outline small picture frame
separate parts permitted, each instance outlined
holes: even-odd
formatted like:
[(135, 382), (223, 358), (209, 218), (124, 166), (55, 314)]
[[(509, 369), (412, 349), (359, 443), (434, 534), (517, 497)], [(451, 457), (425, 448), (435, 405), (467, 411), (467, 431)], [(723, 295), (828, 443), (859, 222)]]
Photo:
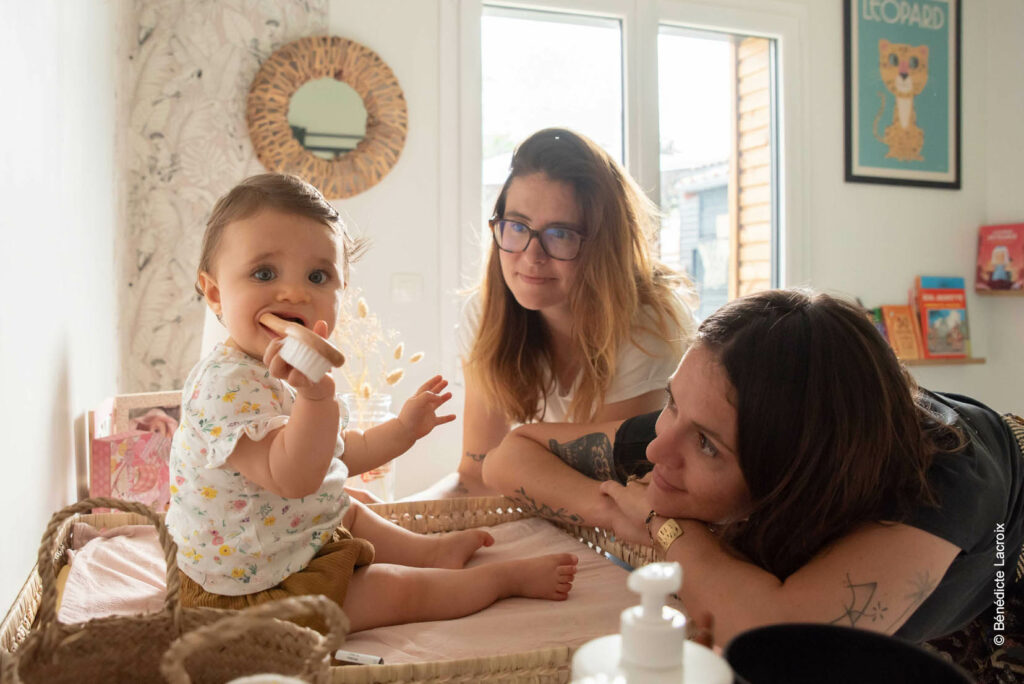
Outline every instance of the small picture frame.
[(88, 415), (87, 454), (82, 472), (88, 475), (78, 481), (80, 496), (121, 498), (146, 504), (158, 511), (165, 511), (169, 498), (168, 465), (171, 442), (179, 424), (181, 409), (181, 391), (116, 395), (108, 399)]
[(158, 411), (172, 419), (176, 423), (180, 420), (181, 404), (181, 390), (177, 391), (153, 392), (117, 395), (112, 399), (111, 424), (110, 434), (116, 434), (133, 429), (142, 429), (151, 431), (164, 428), (153, 421), (147, 421), (147, 416), (156, 416)]
[(961, 188), (960, 103), (961, 0), (914, 0), (910, 2), (893, 2), (886, 0), (844, 0), (845, 138), (845, 181), (957, 189)]

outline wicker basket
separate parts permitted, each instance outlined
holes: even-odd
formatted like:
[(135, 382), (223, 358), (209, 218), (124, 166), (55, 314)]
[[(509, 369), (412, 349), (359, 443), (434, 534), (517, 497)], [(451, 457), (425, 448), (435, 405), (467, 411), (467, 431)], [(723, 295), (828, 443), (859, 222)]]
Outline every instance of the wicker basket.
[[(349, 626), (347, 619), (339, 606), (324, 595), (290, 597), (249, 608), (185, 634), (169, 647), (162, 658), (161, 671), (169, 684), (218, 684), (238, 677), (268, 673), (290, 676), (314, 684), (329, 684), (332, 680), (329, 656), (342, 645)], [(327, 636), (284, 620), (294, 616), (317, 614), (323, 617), (328, 627)]]
[[(69, 506), (54, 514), (44, 533), (39, 549), (37, 566), (41, 589), (37, 625), (29, 631), (11, 657), (4, 657), (2, 678), (5, 683), (42, 682), (57, 684), (64, 682), (123, 682), (160, 681), (159, 660), (172, 641), (192, 629), (224, 617), (228, 611), (209, 608), (182, 608), (178, 602), (179, 580), (176, 559), (177, 549), (164, 526), (161, 516), (144, 505), (109, 498), (90, 498)], [(156, 526), (167, 564), (167, 591), (163, 609), (157, 612), (133, 616), (111, 616), (74, 624), (59, 623), (56, 613), (56, 565), (62, 563), (70, 523), (77, 514), (97, 507), (112, 508), (136, 514)], [(5, 628), (4, 648), (8, 641)]]
[[(528, 682), (540, 684), (560, 684), (568, 681), (571, 653), (569, 647), (554, 647), (497, 656), (405, 664), (364, 666), (352, 665), (331, 668), (332, 682), (349, 684), (387, 684), (410, 682), (452, 683), (457, 682)], [(419, 533), (433, 533), (496, 525), (533, 516), (518, 508), (516, 503), (504, 497), (467, 498), (370, 505), (371, 509), (400, 526)], [(0, 627), (0, 657), (4, 649), (19, 656), (38, 611), (42, 620), (41, 596), (42, 589), (38, 573), (33, 572)], [(636, 567), (661, 559), (653, 549), (614, 541), (605, 530), (577, 526), (553, 521), (570, 535), (597, 552), (607, 552)], [(65, 521), (54, 541), (56, 545), (49, 556), (42, 557), (38, 567), (50, 566), (52, 583), (54, 565), (62, 565), (71, 522), (84, 522), (99, 527), (141, 523), (151, 519), (136, 513), (85, 514)], [(82, 511), (99, 504), (80, 502), (75, 510)]]

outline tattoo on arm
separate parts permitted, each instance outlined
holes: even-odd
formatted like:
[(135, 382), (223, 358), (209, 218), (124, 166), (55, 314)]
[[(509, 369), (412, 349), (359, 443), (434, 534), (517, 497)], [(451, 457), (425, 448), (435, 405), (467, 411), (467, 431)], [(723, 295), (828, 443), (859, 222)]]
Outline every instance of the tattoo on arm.
[(613, 453), (612, 444), (605, 433), (592, 433), (568, 442), (560, 443), (553, 439), (548, 442), (549, 449), (569, 466), (590, 478), (601, 481), (612, 479), (613, 475), (612, 463), (613, 459)]
[(584, 519), (580, 516), (571, 512), (564, 508), (552, 509), (548, 504), (542, 503), (538, 504), (536, 500), (528, 495), (521, 486), (512, 497), (526, 513), (534, 513), (542, 517), (563, 521), (575, 524), (584, 524)]
[(832, 620), (829, 624), (837, 624), (854, 627), (862, 620), (866, 618), (873, 622), (883, 619), (888, 607), (873, 599), (877, 590), (877, 582), (869, 582), (853, 584), (847, 572), (844, 586), (850, 593), (848, 600), (844, 602), (843, 613), (838, 617)]
[[(873, 622), (886, 619), (887, 606), (874, 599), (877, 588), (877, 582), (853, 584), (848, 573), (844, 585), (850, 592), (850, 596), (843, 606), (843, 614), (831, 621), (831, 624), (838, 624), (856, 626), (859, 621), (866, 618)], [(909, 602), (904, 610), (891, 624), (902, 625), (904, 618), (912, 614), (936, 588), (937, 583), (926, 570), (915, 575), (914, 579), (909, 580), (911, 591), (904, 596)]]
[(484, 460), (487, 454), (485, 453), (479, 453), (479, 454), (468, 452), (465, 452), (465, 456), (471, 459), (472, 461), (480, 463)]
[(909, 617), (927, 598), (934, 590), (937, 586), (938, 582), (932, 579), (928, 571), (920, 573), (916, 573), (914, 579), (909, 581), (912, 590), (904, 596), (910, 601), (907, 607), (901, 615), (895, 620), (899, 625), (905, 616)]

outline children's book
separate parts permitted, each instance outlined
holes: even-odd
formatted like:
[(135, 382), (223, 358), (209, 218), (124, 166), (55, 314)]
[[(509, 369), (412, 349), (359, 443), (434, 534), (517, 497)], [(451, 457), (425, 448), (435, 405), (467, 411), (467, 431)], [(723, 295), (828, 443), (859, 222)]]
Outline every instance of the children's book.
[(881, 307), (887, 338), (897, 357), (903, 360), (914, 360), (922, 358), (921, 344), (919, 339), (918, 328), (910, 307), (906, 305), (885, 305)]
[(960, 277), (917, 276), (911, 299), (919, 320), (924, 359), (942, 358), (964, 358), (969, 356), (969, 333), (964, 279)]
[(976, 291), (1024, 290), (1024, 222), (1015, 224), (989, 225), (979, 228), (977, 267), (975, 278), (975, 287)]

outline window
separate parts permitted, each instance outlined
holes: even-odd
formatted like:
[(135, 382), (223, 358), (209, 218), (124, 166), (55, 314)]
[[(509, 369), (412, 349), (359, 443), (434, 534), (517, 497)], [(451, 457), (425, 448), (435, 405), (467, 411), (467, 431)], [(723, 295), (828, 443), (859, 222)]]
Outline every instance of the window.
[(660, 25), (658, 40), (658, 85), (660, 148), (660, 205), (663, 215), (659, 244), (662, 260), (693, 278), (700, 298), (697, 316), (701, 320), (735, 296), (771, 287), (776, 283), (772, 244), (775, 197), (772, 140), (772, 40)]
[(481, 21), (481, 50), (482, 84), (481, 88), (482, 166), (483, 185), (482, 210), (485, 221), (489, 218), (498, 194), (506, 178), (515, 145), (537, 130), (549, 127), (571, 128), (587, 135), (619, 161), (623, 161), (622, 29), (620, 20), (563, 13), (484, 6)]

